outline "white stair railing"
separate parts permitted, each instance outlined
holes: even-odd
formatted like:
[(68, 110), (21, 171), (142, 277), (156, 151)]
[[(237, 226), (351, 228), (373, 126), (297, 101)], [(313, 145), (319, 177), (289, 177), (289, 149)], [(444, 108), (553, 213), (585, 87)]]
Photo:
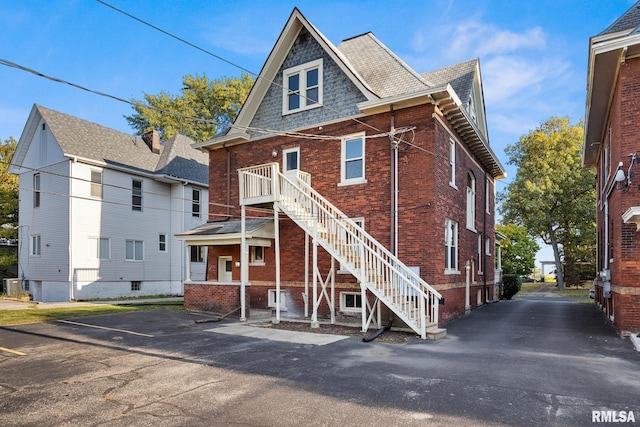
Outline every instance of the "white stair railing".
[(438, 308), (442, 295), (428, 284), (358, 225), (318, 193), (309, 185), (310, 175), (300, 171), (293, 181), (278, 171), (278, 163), (274, 163), (239, 170), (241, 204), (250, 204), (269, 200), (278, 203), (279, 207), (298, 225), (314, 237), (324, 249), (334, 257), (372, 293), (410, 327), (424, 339), (427, 325), (438, 325)]

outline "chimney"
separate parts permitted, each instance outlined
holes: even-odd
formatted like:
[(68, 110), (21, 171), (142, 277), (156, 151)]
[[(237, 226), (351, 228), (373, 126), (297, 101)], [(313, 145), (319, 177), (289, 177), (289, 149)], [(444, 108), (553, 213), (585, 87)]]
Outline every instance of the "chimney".
[(159, 133), (155, 129), (149, 131), (144, 134), (142, 138), (149, 148), (154, 154), (160, 154), (160, 144)]

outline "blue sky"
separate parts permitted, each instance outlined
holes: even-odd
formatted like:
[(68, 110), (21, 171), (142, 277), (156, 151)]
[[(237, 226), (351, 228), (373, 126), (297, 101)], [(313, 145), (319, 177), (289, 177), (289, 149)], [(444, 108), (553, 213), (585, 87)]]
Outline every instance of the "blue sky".
[[(411, 1), (292, 1), (138, 0), (104, 0), (109, 4), (178, 36), (254, 73), (258, 73), (295, 5), (336, 46), (343, 39), (370, 31), (418, 72), (422, 73), (474, 58), (480, 58), (489, 131), (491, 145), (512, 178), (517, 171), (505, 161), (504, 149), (551, 116), (569, 116), (574, 124), (584, 117), (589, 36), (597, 35), (634, 4), (635, 0), (433, 0)], [(240, 75), (240, 69), (173, 39), (96, 1), (88, 0), (0, 0), (0, 58), (91, 89), (126, 99), (141, 99), (144, 93), (179, 92), (184, 74), (206, 74), (210, 79)], [(123, 116), (132, 114), (130, 105), (47, 80), (21, 70), (0, 65), (0, 139), (19, 138), (31, 108), (34, 103), (132, 134)], [(552, 259), (551, 255), (542, 254), (543, 259)]]

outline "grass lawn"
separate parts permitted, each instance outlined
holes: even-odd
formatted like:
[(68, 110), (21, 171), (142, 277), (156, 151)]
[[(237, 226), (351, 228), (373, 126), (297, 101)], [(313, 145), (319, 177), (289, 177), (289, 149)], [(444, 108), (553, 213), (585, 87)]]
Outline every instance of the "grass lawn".
[(145, 304), (109, 305), (101, 305), (67, 308), (32, 308), (20, 310), (4, 310), (0, 311), (0, 326), (25, 324), (57, 320), (100, 315), (143, 310), (164, 309), (183, 310), (183, 305), (182, 301), (177, 302), (173, 301)]
[(535, 283), (523, 283), (519, 293), (524, 294), (533, 292), (545, 286), (549, 286), (549, 290), (557, 297), (575, 298), (582, 298), (589, 299), (589, 289), (593, 286), (590, 284), (586, 284), (576, 287), (574, 286), (570, 287), (566, 287), (562, 290), (558, 290), (554, 282), (537, 282)]

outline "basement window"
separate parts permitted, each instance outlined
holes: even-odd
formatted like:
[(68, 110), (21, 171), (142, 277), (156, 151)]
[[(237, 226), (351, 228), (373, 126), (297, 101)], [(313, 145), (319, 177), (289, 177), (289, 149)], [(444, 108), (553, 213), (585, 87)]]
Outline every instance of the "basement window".
[(360, 293), (354, 292), (340, 292), (340, 311), (345, 312), (361, 312), (362, 306), (362, 297)]

